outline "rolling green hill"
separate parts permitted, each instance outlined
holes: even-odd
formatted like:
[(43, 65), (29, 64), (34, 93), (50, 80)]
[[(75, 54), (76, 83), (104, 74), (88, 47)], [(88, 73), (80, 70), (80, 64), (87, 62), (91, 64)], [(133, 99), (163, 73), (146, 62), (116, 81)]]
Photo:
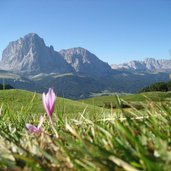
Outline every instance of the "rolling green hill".
[[(144, 93), (137, 94), (123, 95), (118, 95), (119, 99), (123, 99), (122, 100), (127, 102), (135, 107), (137, 107), (135, 106), (142, 107), (140, 106), (146, 104), (146, 102), (151, 101), (159, 102), (163, 101), (167, 101), (171, 100), (171, 92), (148, 92)], [(112, 106), (110, 105), (111, 103), (113, 107), (115, 107), (117, 102), (116, 99), (117, 99), (115, 95), (112, 96), (101, 96), (85, 99), (80, 101), (84, 103), (93, 105), (101, 107), (105, 107), (108, 108)], [(130, 107), (125, 104), (128, 104), (123, 102), (123, 107)]]
[[(40, 114), (44, 113), (44, 110), (42, 102), (42, 95), (38, 93), (35, 93), (23, 90), (12, 89), (10, 90), (0, 90), (0, 106), (3, 106), (3, 108), (8, 108), (13, 112), (19, 112), (28, 113), (28, 112), (32, 113), (36, 113)], [(86, 109), (86, 114), (91, 113), (95, 113), (100, 114), (98, 113), (104, 111), (103, 106), (105, 108), (111, 108), (111, 107), (115, 108), (117, 105), (117, 98), (114, 94), (113, 96), (100, 96), (86, 99), (78, 101), (71, 100), (59, 97), (57, 97), (56, 105), (55, 109), (55, 113), (63, 115), (63, 114), (70, 115), (75, 115), (82, 112)], [(142, 108), (142, 106), (146, 104), (149, 101), (153, 101), (157, 102), (162, 101), (170, 101), (171, 99), (171, 92), (147, 92), (145, 93), (136, 94), (124, 95), (118, 95), (119, 98), (122, 102), (122, 107), (129, 108), (130, 106), (131, 105), (137, 108)], [(106, 109), (105, 111), (108, 112), (108, 110)]]
[[(36, 113), (40, 114), (44, 113), (44, 110), (42, 102), (42, 95), (40, 94), (22, 90), (18, 90), (16, 89), (14, 90), (1, 90), (0, 93), (0, 106), (4, 105), (3, 106), (3, 108), (7, 108), (8, 110), (8, 107), (11, 112), (23, 112), (23, 114), (26, 113), (30, 112), (31, 113)], [(85, 108), (86, 110), (86, 114), (91, 112), (98, 113), (102, 111), (104, 109), (94, 106), (90, 105), (76, 101), (71, 100), (63, 98), (57, 97), (56, 105), (55, 109), (55, 113), (59, 114), (74, 115), (84, 111)]]

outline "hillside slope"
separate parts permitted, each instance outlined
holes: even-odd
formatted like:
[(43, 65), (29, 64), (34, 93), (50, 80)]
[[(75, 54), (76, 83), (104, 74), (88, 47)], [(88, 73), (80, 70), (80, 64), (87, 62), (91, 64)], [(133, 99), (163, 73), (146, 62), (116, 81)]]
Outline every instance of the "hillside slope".
[[(169, 102), (171, 99), (171, 92), (147, 92), (145, 93), (134, 94), (124, 95), (117, 95), (119, 98), (123, 100), (123, 104), (125, 104), (125, 107), (130, 107), (130, 105), (134, 106), (135, 107), (142, 107), (140, 106), (145, 105), (152, 101), (157, 102)], [(117, 105), (117, 101), (116, 95), (111, 95), (113, 96), (101, 96), (85, 99), (80, 101), (86, 104), (89, 104), (101, 107), (109, 108), (113, 106), (114, 107), (118, 106)], [(129, 105), (126, 105), (127, 104)]]
[[(10, 107), (10, 111), (11, 109), (13, 113), (17, 113), (19, 111), (25, 113), (31, 112), (32, 114), (35, 113), (35, 115), (44, 113), (44, 110), (42, 100), (42, 95), (40, 94), (22, 90), (17, 90), (12, 89), (14, 90), (0, 90), (0, 107), (2, 104), (3, 108)], [(58, 97), (57, 98), (55, 111), (56, 115), (77, 115), (80, 113), (81, 113), (86, 109), (87, 113), (86, 111), (87, 114), (92, 112), (97, 113), (95, 112), (99, 113), (104, 110), (101, 108), (86, 104), (80, 102), (67, 99)], [(11, 107), (12, 105), (12, 109)]]

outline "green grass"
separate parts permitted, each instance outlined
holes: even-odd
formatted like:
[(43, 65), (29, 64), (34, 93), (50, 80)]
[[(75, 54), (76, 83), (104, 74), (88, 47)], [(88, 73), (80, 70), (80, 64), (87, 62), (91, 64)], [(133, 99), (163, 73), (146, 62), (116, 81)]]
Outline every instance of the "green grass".
[[(148, 92), (146, 93), (135, 94), (125, 95), (117, 95), (118, 97), (124, 101), (133, 105), (133, 106), (137, 104), (144, 104), (148, 102), (149, 101), (157, 101), (155, 102), (167, 101), (171, 100), (171, 92)], [(105, 107), (107, 103), (108, 104), (112, 103), (114, 107), (115, 105), (116, 107), (116, 96), (112, 95), (114, 96), (99, 96), (92, 98), (81, 100), (80, 101), (84, 103), (93, 105), (101, 107)]]
[[(28, 91), (22, 90), (18, 90), (14, 89), (12, 90), (1, 90), (0, 93), (0, 105), (4, 105), (5, 108), (9, 108), (12, 112), (20, 111), (21, 112), (28, 112), (38, 114), (36, 113), (40, 114), (44, 113), (43, 105), (42, 100), (42, 95), (37, 93), (33, 93)], [(81, 103), (77, 101), (67, 99), (59, 97), (57, 97), (56, 105), (55, 109), (55, 113), (59, 113), (63, 115), (76, 115), (80, 112), (82, 112), (85, 108), (86, 112), (86, 113), (90, 113), (94, 112), (95, 113), (99, 113), (104, 112), (104, 109), (91, 105)]]
[[(28, 132), (25, 127), (25, 123), (32, 123), (37, 125), (39, 121), (38, 113), (40, 114), (44, 112), (41, 100), (41, 95), (36, 94), (34, 98), (32, 93), (24, 91), (16, 90), (5, 91), (0, 91), (0, 104), (4, 104), (0, 110), (0, 170), (27, 170), (44, 171), (69, 170), (73, 171), (78, 170), (97, 171), (124, 171), (122, 170), (133, 171), (140, 170), (159, 171), (163, 170), (170, 171), (171, 165), (171, 104), (168, 100), (168, 103), (149, 101), (149, 106), (143, 112), (139, 111), (134, 108), (130, 111), (124, 111), (121, 107), (114, 111), (104, 110), (100, 108), (78, 102), (72, 101), (65, 99), (57, 98), (57, 104), (55, 113), (53, 117), (54, 123), (53, 129), (48, 121), (47, 116), (41, 132), (35, 135)], [(161, 99), (171, 98), (168, 96), (161, 96)], [(119, 107), (120, 103), (120, 99), (116, 99)], [(60, 137), (56, 137), (56, 131)], [(88, 109), (84, 110), (86, 105)], [(136, 97), (133, 98), (137, 101)], [(157, 99), (158, 94), (155, 99)]]

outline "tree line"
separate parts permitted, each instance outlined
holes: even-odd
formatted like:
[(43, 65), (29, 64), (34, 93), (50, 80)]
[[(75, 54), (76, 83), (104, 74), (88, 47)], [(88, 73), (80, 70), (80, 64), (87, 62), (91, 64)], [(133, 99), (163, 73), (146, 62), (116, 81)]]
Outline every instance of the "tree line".
[(148, 86), (143, 88), (139, 91), (140, 93), (143, 92), (160, 91), (164, 92), (171, 91), (171, 81), (168, 82), (160, 82), (154, 83)]

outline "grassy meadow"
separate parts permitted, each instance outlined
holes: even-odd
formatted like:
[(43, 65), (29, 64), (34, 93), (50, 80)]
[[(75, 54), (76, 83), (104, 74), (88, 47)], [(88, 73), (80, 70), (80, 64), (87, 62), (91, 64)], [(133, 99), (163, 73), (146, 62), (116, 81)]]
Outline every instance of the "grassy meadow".
[[(42, 97), (42, 95), (37, 93), (29, 92), (30, 91), (12, 89), (10, 90), (6, 90), (0, 91), (0, 104), (5, 108), (9, 110), (14, 113), (16, 112), (16, 111), (24, 114), (25, 113), (31, 113), (34, 115), (39, 115), (45, 113), (43, 106)], [(86, 104), (80, 104), (80, 102), (75, 101), (59, 97), (57, 97), (55, 109), (56, 110), (55, 113), (57, 113), (59, 115), (67, 115), (68, 117), (71, 115), (75, 116), (76, 115), (77, 115), (85, 109), (87, 114), (96, 113), (98, 114), (104, 111), (108, 111), (107, 109), (103, 109), (97, 106), (90, 105)]]
[[(53, 116), (54, 125), (52, 127), (44, 110), (42, 102), (42, 95), (21, 90), (2, 90), (0, 93), (0, 170), (6, 171), (9, 170), (24, 170), (29, 171), (33, 170), (44, 171), (69, 170), (74, 171), (79, 170), (96, 171), (121, 171), (125, 170), (128, 171), (147, 170), (152, 171), (171, 170), (171, 92), (163, 93), (157, 92), (123, 96), (104, 96), (78, 101), (74, 101), (57, 97), (55, 109)], [(25, 126), (27, 122), (38, 126), (40, 115), (45, 115), (45, 120), (39, 134), (29, 133)], [(136, 107), (139, 105), (144, 107)]]
[(138, 109), (142, 109), (147, 107), (149, 103), (149, 102), (162, 103), (160, 102), (166, 103), (171, 101), (171, 92), (146, 92), (137, 94), (119, 95), (103, 96), (99, 96), (86, 99), (80, 101), (86, 104), (94, 105), (96, 106), (110, 109), (111, 108), (117, 108), (118, 106), (117, 100), (116, 96), (122, 101), (122, 104), (121, 104), (123, 108), (130, 108), (134, 107)]

